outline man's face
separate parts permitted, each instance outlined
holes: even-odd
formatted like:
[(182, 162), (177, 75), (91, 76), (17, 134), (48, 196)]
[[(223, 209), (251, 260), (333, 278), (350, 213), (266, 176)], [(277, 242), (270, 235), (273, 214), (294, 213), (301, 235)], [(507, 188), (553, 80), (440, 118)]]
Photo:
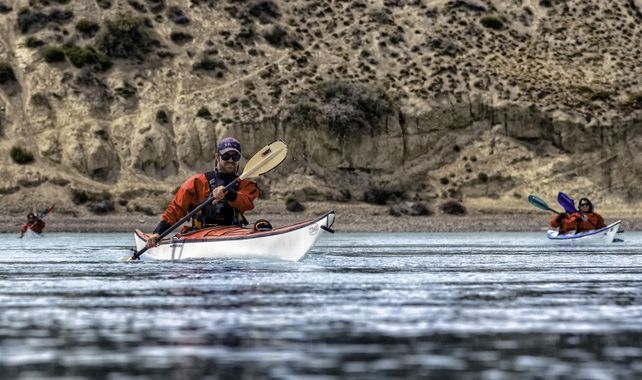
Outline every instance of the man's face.
[(222, 154), (217, 154), (217, 159), (216, 157), (217, 162), (218, 170), (223, 173), (230, 174), (234, 174), (237, 172), (240, 158), (240, 154), (235, 151), (229, 151)]

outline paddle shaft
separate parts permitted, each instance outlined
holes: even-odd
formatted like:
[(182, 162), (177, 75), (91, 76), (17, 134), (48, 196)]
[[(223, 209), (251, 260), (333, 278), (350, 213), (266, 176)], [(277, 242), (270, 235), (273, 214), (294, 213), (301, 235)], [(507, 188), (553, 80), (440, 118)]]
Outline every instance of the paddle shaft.
[[(201, 210), (209, 203), (213, 200), (211, 193), (207, 199), (186, 215), (161, 234), (159, 236), (158, 241), (162, 240), (165, 237)], [(144, 247), (134, 254), (131, 259), (134, 260), (138, 260), (142, 254), (148, 250), (148, 247)], [(222, 191), (226, 192), (233, 186), (242, 178), (238, 177), (228, 184)]]

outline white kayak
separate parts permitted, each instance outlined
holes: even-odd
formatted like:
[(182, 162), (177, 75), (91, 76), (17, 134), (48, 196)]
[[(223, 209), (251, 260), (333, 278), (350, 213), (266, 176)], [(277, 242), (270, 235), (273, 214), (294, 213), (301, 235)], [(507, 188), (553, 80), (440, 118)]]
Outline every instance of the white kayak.
[[(292, 261), (300, 261), (324, 232), (334, 232), (331, 228), (334, 222), (335, 213), (331, 211), (315, 219), (266, 231), (254, 231), (253, 229), (236, 226), (214, 226), (181, 234), (161, 240), (159, 245), (146, 251), (141, 257), (147, 256), (161, 260), (172, 260), (198, 258), (265, 258)], [(148, 235), (136, 229), (135, 236), (137, 250), (141, 250), (145, 246)]]
[(44, 233), (38, 233), (34, 231), (30, 228), (29, 227), (25, 233), (24, 232), (23, 238), (35, 238), (37, 239), (42, 238), (45, 236)]
[(578, 233), (559, 234), (559, 232), (555, 230), (550, 230), (546, 233), (549, 240), (560, 243), (576, 244), (581, 245), (590, 245), (609, 244), (613, 242), (622, 222), (619, 220), (605, 227), (599, 229), (580, 232)]

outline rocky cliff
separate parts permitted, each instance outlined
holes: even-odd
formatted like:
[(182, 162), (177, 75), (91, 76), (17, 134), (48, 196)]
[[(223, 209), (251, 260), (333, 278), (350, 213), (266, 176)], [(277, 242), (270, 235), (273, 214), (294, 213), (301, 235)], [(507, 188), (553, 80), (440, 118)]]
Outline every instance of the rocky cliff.
[(0, 0), (0, 205), (4, 213), (20, 213), (53, 201), (61, 213), (118, 212), (160, 213), (175, 188), (191, 173), (209, 169), (216, 139), (231, 134), (243, 141), (245, 157), (276, 138), (285, 140), (290, 149), (289, 161), (260, 180), (266, 196), (275, 199), (362, 201), (366, 192), (382, 194), (384, 202), (405, 199), (435, 204), (454, 198), (473, 210), (527, 209), (526, 196), (534, 193), (551, 199), (560, 189), (576, 197), (588, 195), (603, 209), (633, 210), (641, 206), (642, 150), (642, 0), (508, 0), (353, 0), (349, 1), (205, 0), (178, 1), (156, 0), (42, 0), (16, 1)]

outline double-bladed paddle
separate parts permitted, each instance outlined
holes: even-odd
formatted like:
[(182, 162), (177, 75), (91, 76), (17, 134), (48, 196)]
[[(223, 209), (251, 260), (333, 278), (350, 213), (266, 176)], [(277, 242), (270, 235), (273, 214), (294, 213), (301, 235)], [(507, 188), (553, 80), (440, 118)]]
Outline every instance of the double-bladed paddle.
[[(287, 155), (287, 146), (283, 141), (277, 140), (266, 146), (260, 150), (247, 162), (241, 175), (225, 187), (224, 191), (228, 190), (238, 182), (243, 179), (257, 177), (268, 172), (276, 167), (286, 159)], [(160, 241), (178, 227), (188, 220), (202, 209), (209, 203), (213, 201), (211, 193), (207, 199), (161, 234), (158, 240)], [(142, 254), (148, 250), (147, 246), (134, 253), (129, 260), (138, 260)]]
[(578, 212), (578, 211), (575, 206), (574, 202), (575, 201), (566, 194), (562, 192), (559, 192), (558, 195), (557, 199), (559, 204), (563, 207), (566, 213), (574, 213)]
[(555, 213), (559, 215), (561, 213), (549, 207), (545, 201), (538, 197), (533, 195), (529, 195), (528, 198), (528, 202), (535, 207), (545, 211), (550, 211)]

